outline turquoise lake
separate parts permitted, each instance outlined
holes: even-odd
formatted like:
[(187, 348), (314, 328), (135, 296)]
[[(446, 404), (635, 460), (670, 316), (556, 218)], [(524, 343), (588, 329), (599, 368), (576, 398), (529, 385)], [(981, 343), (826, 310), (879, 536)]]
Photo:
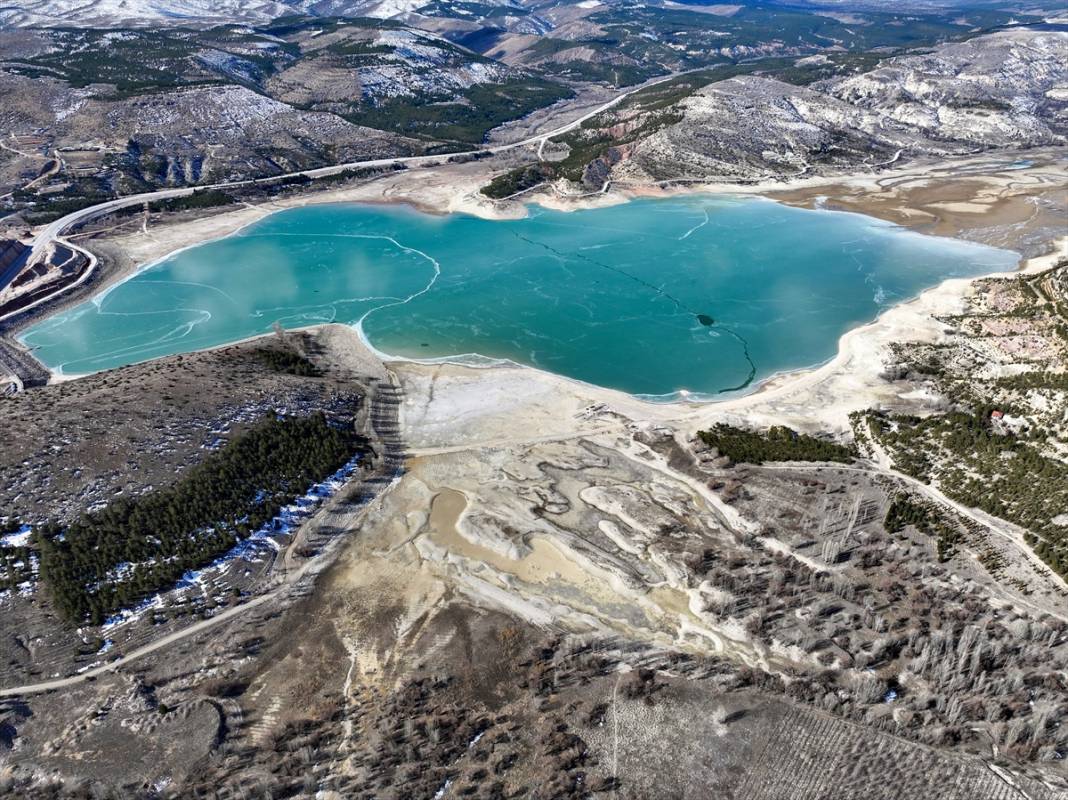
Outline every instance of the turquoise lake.
[(328, 205), (279, 212), (227, 238), (199, 245), (168, 257), (87, 302), (29, 328), (21, 338), (47, 366), (67, 374), (85, 373), (225, 343), (269, 331), (276, 321), (287, 328), (326, 322), (359, 323), (371, 345), (386, 353), (418, 359), (477, 355), (510, 360), (633, 394), (672, 398), (682, 389), (700, 397), (740, 391), (777, 372), (813, 366), (834, 356), (840, 335), (943, 279), (1013, 269), (1017, 253), (921, 235), (864, 216), (790, 208), (763, 199), (691, 196), (564, 213), (531, 207), (528, 219), (493, 222), (465, 215), (431, 216), (403, 206)]

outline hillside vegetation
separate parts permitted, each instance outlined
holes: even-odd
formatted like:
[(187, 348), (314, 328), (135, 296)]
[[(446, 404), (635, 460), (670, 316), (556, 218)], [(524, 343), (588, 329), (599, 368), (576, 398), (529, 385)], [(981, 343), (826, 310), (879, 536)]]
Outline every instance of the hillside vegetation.
[(876, 445), (889, 454), (896, 468), (940, 489), (946, 496), (1022, 527), (1035, 551), (1059, 574), (1068, 577), (1068, 424), (1064, 414), (1068, 401), (1068, 266), (1065, 262), (1039, 275), (984, 280), (966, 313), (944, 320), (962, 334), (940, 344), (898, 346), (898, 371), (930, 385), (950, 402), (953, 408), (924, 416), (869, 411), (858, 428), (861, 438), (869, 431)]
[(764, 432), (751, 431), (719, 423), (710, 430), (698, 432), (698, 436), (704, 444), (715, 449), (733, 462), (759, 464), (769, 461), (851, 462), (856, 453), (850, 448), (836, 443), (799, 433), (785, 426), (775, 426)]
[(69, 622), (100, 624), (107, 615), (153, 593), (172, 586), (186, 571), (204, 566), (276, 518), (283, 507), (340, 468), (362, 450), (364, 443), (352, 430), (331, 425), (320, 412), (306, 418), (267, 417), (192, 468), (173, 485), (137, 497), (116, 499), (100, 510), (87, 512), (65, 529), (49, 524), (36, 531), (35, 541), (40, 553), (40, 577), (60, 612)]

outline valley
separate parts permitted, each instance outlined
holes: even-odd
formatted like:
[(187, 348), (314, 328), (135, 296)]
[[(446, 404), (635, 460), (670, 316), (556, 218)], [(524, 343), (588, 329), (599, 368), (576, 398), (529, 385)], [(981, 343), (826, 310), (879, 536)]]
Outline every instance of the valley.
[(0, 796), (36, 798), (707, 798), (771, 800), (1061, 800), (1068, 795), (1068, 482), (1067, 29), (1057, 4), (950, 0), (736, 3), (383, 0), (74, 3), (21, 0), (0, 10), (0, 750)]

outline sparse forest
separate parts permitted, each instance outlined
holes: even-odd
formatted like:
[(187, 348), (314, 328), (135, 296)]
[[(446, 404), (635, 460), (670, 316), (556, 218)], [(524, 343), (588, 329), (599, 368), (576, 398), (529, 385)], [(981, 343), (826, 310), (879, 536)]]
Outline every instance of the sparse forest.
[(896, 495), (888, 508), (884, 521), (884, 526), (889, 533), (901, 532), (906, 526), (911, 525), (921, 532), (936, 538), (939, 561), (947, 561), (954, 553), (954, 546), (961, 540), (961, 531), (942, 512), (929, 502), (919, 500), (902, 491)]
[(555, 178), (556, 174), (552, 167), (540, 164), (535, 164), (517, 168), (497, 176), (479, 191), (484, 195), (493, 199), (503, 199), (532, 188)]
[(0, 550), (0, 592), (7, 590), (16, 590), (21, 583), (32, 579), (31, 559), (33, 554), (31, 548), (21, 545), (13, 547), (5, 547)]
[(1068, 528), (1053, 521), (1068, 510), (1068, 465), (1043, 454), (1025, 431), (995, 430), (990, 418), (990, 407), (982, 407), (971, 413), (957, 411), (923, 418), (869, 413), (869, 429), (891, 455), (898, 469), (928, 483), (936, 481), (941, 491), (954, 500), (1017, 524), (1029, 531), (1029, 542), (1044, 561), (1062, 576), (1068, 576)]

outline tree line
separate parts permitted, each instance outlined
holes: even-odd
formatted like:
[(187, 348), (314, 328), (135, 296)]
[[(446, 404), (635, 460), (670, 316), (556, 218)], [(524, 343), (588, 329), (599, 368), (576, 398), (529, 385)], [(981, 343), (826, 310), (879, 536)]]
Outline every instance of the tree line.
[(274, 371), (304, 377), (321, 377), (324, 373), (305, 357), (291, 350), (266, 347), (255, 351), (256, 358)]
[(736, 463), (762, 464), (766, 461), (800, 461), (848, 463), (854, 459), (856, 453), (852, 448), (819, 438), (799, 433), (785, 426), (774, 426), (762, 433), (734, 427), (724, 423), (718, 423), (710, 430), (697, 432), (701, 441)]
[(237, 201), (233, 196), (222, 191), (213, 189), (208, 190), (198, 189), (188, 195), (154, 201), (149, 204), (150, 210), (154, 212), (171, 212), (218, 207), (232, 204)]
[(1068, 391), (1068, 372), (1038, 371), (1032, 371), (1000, 378), (996, 381), (995, 386), (999, 388), (1024, 391), (1034, 389), (1046, 389), (1058, 391)]
[(71, 622), (100, 624), (108, 614), (173, 585), (187, 570), (203, 567), (276, 517), (284, 506), (333, 473), (367, 447), (367, 441), (350, 429), (329, 424), (322, 412), (306, 417), (267, 416), (190, 470), (174, 485), (135, 497), (115, 499), (101, 510), (83, 514), (65, 530), (52, 523), (35, 530), (35, 544), (40, 553), (40, 577), (60, 613)]

